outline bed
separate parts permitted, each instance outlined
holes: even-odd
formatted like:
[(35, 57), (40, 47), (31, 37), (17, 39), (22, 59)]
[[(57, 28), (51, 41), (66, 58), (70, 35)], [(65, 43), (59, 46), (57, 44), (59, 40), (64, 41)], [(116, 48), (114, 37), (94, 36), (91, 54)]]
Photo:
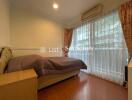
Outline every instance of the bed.
[(37, 55), (29, 55), (17, 57), (13, 57), (12, 54), (11, 49), (9, 48), (2, 48), (0, 56), (1, 56), (0, 61), (0, 71), (5, 73), (9, 73), (23, 70), (34, 69), (38, 76), (38, 89), (41, 89), (53, 84), (57, 83), (58, 82), (66, 79), (76, 75), (80, 72), (80, 69), (86, 69), (86, 67), (85, 63), (81, 60), (73, 58), (63, 57), (44, 57)]

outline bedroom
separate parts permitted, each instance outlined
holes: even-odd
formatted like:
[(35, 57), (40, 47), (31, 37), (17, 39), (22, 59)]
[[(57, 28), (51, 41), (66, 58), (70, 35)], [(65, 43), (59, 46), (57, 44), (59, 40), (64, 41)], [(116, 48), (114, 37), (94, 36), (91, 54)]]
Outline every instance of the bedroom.
[[(132, 0), (84, 0), (82, 3), (82, 0), (22, 0), (0, 0), (0, 42), (1, 54), (0, 65), (2, 65), (2, 56), (5, 52), (5, 55), (10, 54), (7, 56), (13, 55), (13, 57), (9, 60), (4, 69), (0, 68), (1, 73), (0, 80), (0, 100), (13, 100), (17, 99), (26, 100), (36, 100), (37, 97), (40, 100), (82, 100), (80, 99), (87, 100), (127, 100), (127, 99), (131, 100), (131, 79), (129, 80), (131, 73), (131, 64), (129, 64), (128, 71), (128, 78), (127, 75), (127, 71), (125, 66), (128, 66), (129, 60), (131, 56), (132, 49), (131, 48), (131, 38), (132, 34), (131, 25), (131, 18)], [(123, 22), (125, 18), (129, 20), (130, 24), (125, 26)], [(39, 59), (35, 63), (29, 64), (35, 59)], [(37, 76), (34, 70), (30, 70), (33, 66), (35, 70), (36, 68)], [(41, 74), (46, 74), (48, 73), (53, 73), (48, 76)], [(4, 47), (10, 47), (3, 50), (2, 48)], [(56, 68), (53, 70), (48, 70), (51, 68)], [(76, 58), (71, 60), (69, 57)], [(128, 79), (130, 83), (127, 83), (127, 77)], [(40, 78), (40, 75), (45, 76)], [(23, 71), (20, 70), (21, 66)], [(30, 89), (27, 89), (28, 85)], [(37, 88), (39, 89), (37, 94)], [(8, 94), (10, 96), (4, 96)], [(30, 86), (31, 83), (35, 83), (33, 84)], [(124, 10), (128, 12), (123, 12)], [(127, 15), (125, 17), (124, 13)], [(20, 84), (25, 84), (21, 86)], [(128, 8), (126, 7), (128, 4)], [(24, 67), (28, 65), (28, 67)], [(44, 69), (42, 68), (47, 67)]]

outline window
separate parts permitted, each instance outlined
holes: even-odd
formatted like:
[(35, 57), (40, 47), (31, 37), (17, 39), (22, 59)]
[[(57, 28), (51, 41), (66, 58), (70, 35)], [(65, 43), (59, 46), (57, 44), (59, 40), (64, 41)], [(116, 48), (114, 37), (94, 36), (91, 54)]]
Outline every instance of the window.
[(118, 14), (116, 11), (114, 11), (110, 13), (90, 22), (86, 22), (80, 26), (75, 28), (73, 32), (73, 38), (72, 43), (70, 49), (69, 56), (72, 57), (82, 59), (87, 65), (88, 66), (87, 71), (92, 74), (94, 74), (100, 77), (122, 84), (124, 79), (124, 69), (126, 64), (127, 66), (127, 62), (128, 54), (124, 39)]

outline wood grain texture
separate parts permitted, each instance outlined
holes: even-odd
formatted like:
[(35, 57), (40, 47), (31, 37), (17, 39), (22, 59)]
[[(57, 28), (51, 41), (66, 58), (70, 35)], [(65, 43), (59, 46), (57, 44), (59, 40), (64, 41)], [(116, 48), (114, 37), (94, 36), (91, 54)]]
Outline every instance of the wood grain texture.
[(32, 78), (36, 78), (37, 76), (36, 72), (32, 69), (27, 70), (21, 71), (20, 71), (8, 73), (0, 74), (0, 86), (7, 85), (5, 84), (10, 84), (24, 80)]
[(128, 65), (128, 67), (132, 67), (132, 59), (131, 59)]
[(34, 70), (31, 69), (31, 70), (20, 71), (16, 72), (8, 73), (1, 75), (0, 76), (0, 100), (37, 100), (37, 76)]
[(80, 76), (73, 77), (71, 78), (54, 85), (41, 90), (38, 93), (38, 100), (128, 100), (128, 93), (127, 89), (123, 88), (123, 87), (108, 81), (98, 78), (94, 76), (89, 75), (82, 72), (78, 75)]
[[(128, 100), (132, 100), (132, 66), (130, 67), (128, 67)], [(132, 61), (132, 60), (131, 59), (131, 61)]]

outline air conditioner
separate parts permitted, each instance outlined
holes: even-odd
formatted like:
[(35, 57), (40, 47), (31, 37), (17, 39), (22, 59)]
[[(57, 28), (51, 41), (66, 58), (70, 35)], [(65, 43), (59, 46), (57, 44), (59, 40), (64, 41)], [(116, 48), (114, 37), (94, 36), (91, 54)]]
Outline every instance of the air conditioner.
[(103, 5), (99, 4), (95, 6), (89, 10), (84, 13), (83, 13), (81, 17), (82, 21), (91, 20), (93, 19), (102, 13), (103, 9)]

